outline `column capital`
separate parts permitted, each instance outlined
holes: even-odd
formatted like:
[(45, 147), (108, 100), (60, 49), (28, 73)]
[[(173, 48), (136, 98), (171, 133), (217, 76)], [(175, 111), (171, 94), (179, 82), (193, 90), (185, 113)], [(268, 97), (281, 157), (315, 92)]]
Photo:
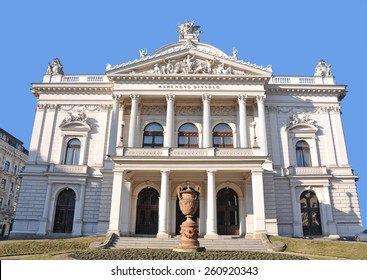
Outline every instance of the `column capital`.
[(266, 97), (265, 95), (257, 95), (256, 98), (257, 102), (260, 103), (265, 101)]
[(245, 94), (239, 94), (237, 98), (238, 98), (238, 102), (240, 103), (241, 102), (246, 102), (248, 96)]
[(176, 97), (174, 94), (166, 94), (166, 98), (167, 102), (171, 101), (174, 102)]
[(218, 171), (216, 170), (207, 170), (207, 174), (211, 173), (214, 174)]
[(136, 93), (132, 93), (130, 96), (132, 100), (134, 100), (138, 101), (140, 97), (140, 95)]
[(170, 170), (160, 170), (161, 174), (169, 174), (170, 172)]
[(205, 102), (205, 101), (210, 102), (211, 100), (211, 95), (209, 94), (203, 94), (202, 97), (202, 101)]
[(115, 101), (119, 101), (121, 97), (121, 94), (117, 94), (113, 93), (112, 96)]

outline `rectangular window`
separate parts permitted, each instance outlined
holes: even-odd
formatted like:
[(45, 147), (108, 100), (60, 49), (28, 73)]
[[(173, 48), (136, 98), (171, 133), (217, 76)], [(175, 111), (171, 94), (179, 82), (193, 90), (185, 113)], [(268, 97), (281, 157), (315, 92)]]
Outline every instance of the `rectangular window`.
[(1, 188), (4, 189), (5, 189), (6, 185), (6, 181), (7, 180), (3, 179), (1, 181)]

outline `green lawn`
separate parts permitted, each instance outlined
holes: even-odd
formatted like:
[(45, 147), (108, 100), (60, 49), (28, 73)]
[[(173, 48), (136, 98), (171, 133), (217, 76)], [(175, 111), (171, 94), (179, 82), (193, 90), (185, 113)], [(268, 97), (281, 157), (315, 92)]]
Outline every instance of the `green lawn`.
[(362, 243), (342, 241), (313, 240), (279, 237), (269, 237), (272, 242), (279, 241), (284, 242), (287, 246), (286, 253), (266, 253), (244, 252), (221, 252), (187, 253), (178, 253), (171, 250), (161, 250), (135, 249), (117, 250), (89, 249), (91, 242), (103, 242), (105, 237), (79, 237), (81, 238), (57, 239), (25, 240), (14, 240), (0, 241), (0, 259), (33, 259), (37, 260), (60, 259), (67, 259), (71, 257), (78, 259), (140, 259), (205, 259), (209, 260), (218, 259), (250, 259), (254, 260), (265, 259), (304, 259), (304, 257), (314, 259), (327, 259), (340, 258), (356, 260), (357, 259), (367, 260), (367, 243)]
[(355, 260), (367, 260), (367, 242), (336, 241), (331, 240), (313, 239), (315, 240), (309, 239), (293, 238), (279, 237), (271, 236), (270, 239), (272, 242), (276, 241), (280, 241), (286, 244), (287, 246), (286, 252), (300, 254), (321, 256), (332, 257)]

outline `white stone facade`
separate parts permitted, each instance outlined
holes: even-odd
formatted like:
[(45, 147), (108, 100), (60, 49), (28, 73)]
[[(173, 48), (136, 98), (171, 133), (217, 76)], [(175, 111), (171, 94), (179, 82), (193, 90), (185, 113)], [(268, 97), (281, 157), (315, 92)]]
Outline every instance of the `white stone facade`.
[(336, 84), (328, 66), (323, 60), (318, 63), (313, 77), (273, 76), (271, 67), (261, 67), (238, 60), (236, 50), (230, 55), (199, 41), (200, 32), (192, 23), (187, 22), (179, 29), (180, 37), (178, 42), (163, 47), (149, 55), (142, 49), (140, 59), (115, 66), (107, 65), (106, 73), (101, 75), (64, 75), (60, 60), (55, 60), (49, 67), (42, 83), (34, 83), (31, 88), (38, 101), (28, 163), (25, 170), (12, 236), (45, 235), (56, 233), (68, 233), (76, 236), (112, 233), (129, 236), (137, 234), (153, 234), (160, 238), (165, 238), (178, 234), (179, 209), (176, 205), (176, 187), (189, 185), (200, 189), (200, 203), (197, 220), (201, 237), (216, 239), (220, 235), (255, 236), (262, 233), (292, 236), (319, 235), (333, 237), (353, 235), (361, 230), (361, 219), (354, 175), (348, 161), (340, 113), (340, 103), (346, 93), (346, 86)]

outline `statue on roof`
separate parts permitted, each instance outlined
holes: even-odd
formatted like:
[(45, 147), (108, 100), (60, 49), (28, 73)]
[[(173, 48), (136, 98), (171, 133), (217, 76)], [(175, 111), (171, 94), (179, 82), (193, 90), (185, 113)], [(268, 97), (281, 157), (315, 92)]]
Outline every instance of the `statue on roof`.
[(330, 69), (331, 67), (331, 65), (326, 63), (324, 60), (320, 60), (317, 65), (315, 69), (314, 77), (315, 76), (328, 77), (332, 77), (332, 74)]
[(199, 37), (202, 33), (202, 31), (198, 29), (201, 27), (197, 25), (196, 26), (194, 21), (188, 21), (186, 18), (185, 23), (181, 24), (178, 25), (179, 29), (179, 30), (175, 31), (178, 32), (180, 34), (179, 38), (181, 39), (185, 38), (186, 35), (190, 35), (194, 38), (199, 38)]
[(46, 73), (46, 75), (64, 75), (63, 68), (63, 67), (59, 58), (55, 58), (53, 62), (52, 63), (48, 63), (48, 67)]
[(141, 58), (143, 58), (147, 56), (147, 49), (145, 48), (140, 50), (139, 49), (140, 57)]

